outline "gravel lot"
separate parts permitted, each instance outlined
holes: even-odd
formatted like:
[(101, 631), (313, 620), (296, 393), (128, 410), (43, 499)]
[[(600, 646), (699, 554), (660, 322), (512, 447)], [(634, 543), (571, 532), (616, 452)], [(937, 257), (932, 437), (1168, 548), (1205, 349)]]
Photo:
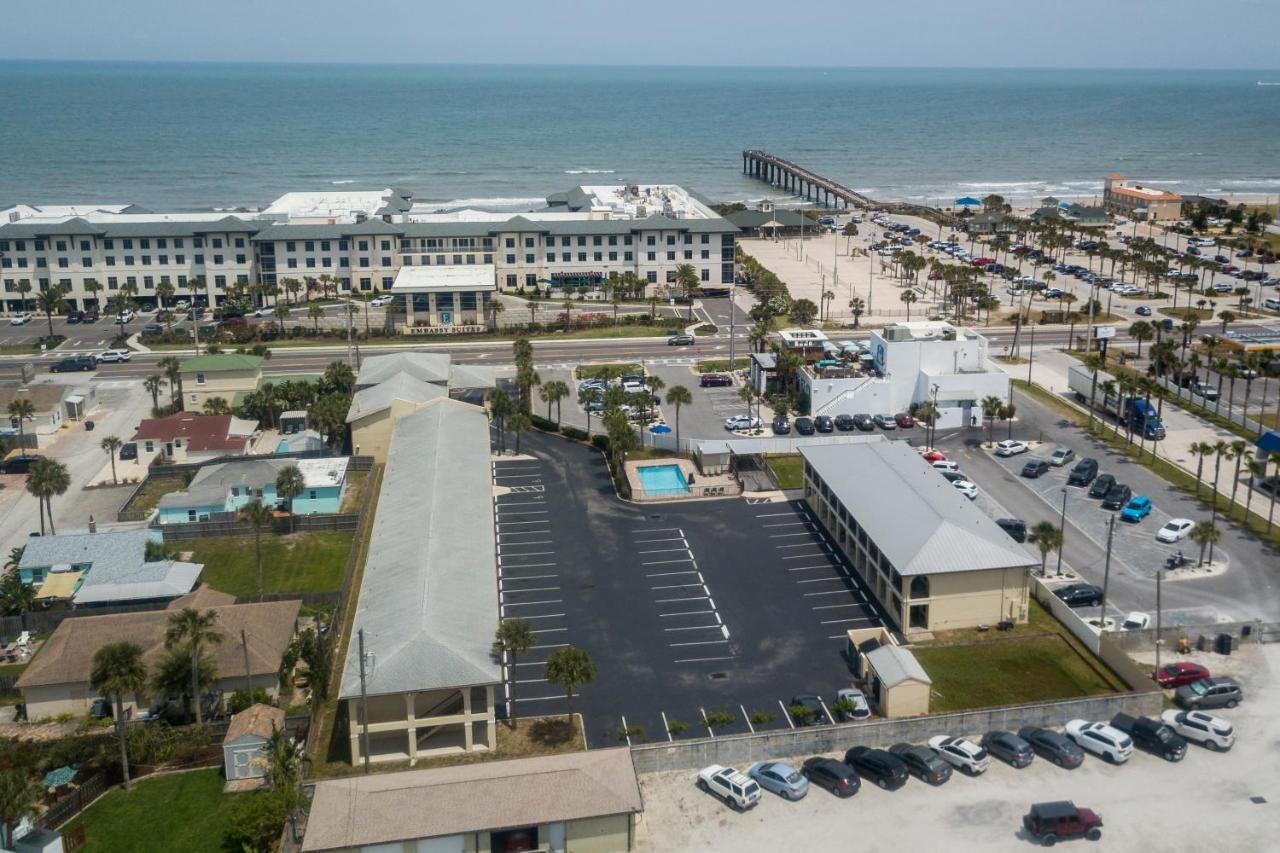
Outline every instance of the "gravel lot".
[(1240, 740), (1231, 753), (1211, 753), (1192, 744), (1183, 762), (1174, 765), (1140, 751), (1125, 766), (1110, 766), (1090, 756), (1076, 771), (1063, 771), (1039, 759), (1023, 772), (995, 762), (986, 775), (973, 779), (957, 774), (941, 788), (930, 789), (916, 779), (892, 794), (868, 785), (846, 802), (816, 788), (801, 802), (788, 803), (767, 792), (759, 806), (742, 816), (694, 787), (694, 770), (641, 777), (645, 806), (636, 848), (645, 851), (701, 850), (738, 851), (850, 848), (866, 851), (934, 850), (961, 851), (1031, 850), (1032, 842), (1021, 834), (1021, 817), (1033, 802), (1068, 798), (1100, 812), (1105, 824), (1101, 842), (1070, 841), (1073, 849), (1105, 851), (1275, 851), (1280, 827), (1280, 766), (1274, 758), (1280, 738), (1280, 718), (1270, 713), (1280, 698), (1280, 646), (1253, 645), (1228, 658), (1207, 655), (1205, 662), (1215, 671), (1238, 673), (1245, 685), (1247, 701), (1236, 710), (1221, 712), (1236, 724)]

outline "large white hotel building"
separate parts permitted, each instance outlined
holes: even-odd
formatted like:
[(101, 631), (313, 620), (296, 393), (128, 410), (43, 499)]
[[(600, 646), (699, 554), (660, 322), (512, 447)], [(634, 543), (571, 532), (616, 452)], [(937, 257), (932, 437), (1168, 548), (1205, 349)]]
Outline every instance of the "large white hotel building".
[[(70, 308), (99, 307), (128, 284), (138, 304), (155, 305), (157, 284), (172, 284), (178, 298), (212, 299), (215, 306), (234, 284), (278, 284), (290, 278), (305, 282), (327, 275), (338, 280), (343, 291), (402, 293), (436, 318), (436, 296), (442, 286), (458, 315), (473, 313), (492, 292), (546, 286), (591, 284), (628, 271), (651, 284), (653, 293), (674, 280), (677, 266), (691, 263), (703, 282), (719, 285), (733, 282), (735, 227), (695, 194), (674, 185), (582, 186), (548, 197), (546, 207), (521, 213), (449, 208), (417, 203), (404, 191), (289, 193), (262, 210), (248, 212), (156, 213), (131, 205), (15, 206), (0, 210), (0, 273), (4, 311), (22, 310), (22, 281), (30, 285), (29, 298), (52, 285), (65, 285)], [(198, 277), (204, 284), (192, 295), (187, 284)], [(475, 289), (457, 292), (461, 281)]]

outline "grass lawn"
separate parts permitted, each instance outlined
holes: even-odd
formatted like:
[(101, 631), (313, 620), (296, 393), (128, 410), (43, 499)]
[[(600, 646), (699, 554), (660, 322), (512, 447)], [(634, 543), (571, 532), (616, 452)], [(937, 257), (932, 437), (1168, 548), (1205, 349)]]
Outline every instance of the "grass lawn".
[(8, 664), (0, 664), (0, 676), (13, 676), (20, 675), (24, 672), (28, 665), (27, 663), (12, 663)]
[(1101, 664), (1089, 661), (1060, 635), (1056, 633), (1037, 636), (1017, 637), (960, 645), (932, 647), (924, 646), (913, 649), (914, 654), (932, 680), (931, 711), (936, 713), (978, 708), (1068, 699), (1116, 692), (1125, 688), (1106, 673)]
[(640, 363), (628, 363), (624, 364), (591, 364), (581, 365), (576, 368), (575, 376), (578, 380), (595, 379), (611, 379), (626, 374), (639, 374), (643, 372)]
[(358, 512), (368, 480), (369, 472), (365, 471), (348, 471), (346, 478), (347, 486), (343, 496), (341, 512)]
[(695, 368), (698, 373), (721, 373), (739, 369), (745, 369), (748, 364), (748, 359), (742, 358), (734, 358), (732, 366), (728, 359), (705, 360), (697, 362)]
[(222, 789), (224, 782), (220, 770), (214, 768), (144, 779), (136, 782), (129, 793), (117, 788), (110, 791), (78, 816), (67, 828), (83, 824), (86, 832), (83, 853), (110, 853), (124, 850), (163, 853), (180, 850), (190, 853), (224, 853), (224, 834), (228, 813), (235, 796), (253, 796), (252, 794), (224, 795)]
[[(313, 533), (280, 536), (264, 533), (261, 539), (265, 593), (293, 593), (339, 591), (353, 533)], [(215, 589), (237, 596), (252, 596), (257, 594), (256, 567), (254, 540), (251, 535), (204, 538), (178, 544), (177, 549), (194, 551), (193, 561), (205, 565), (201, 579)]]
[(159, 502), (164, 495), (182, 490), (186, 487), (185, 478), (181, 477), (150, 477), (143, 484), (130, 508), (130, 512), (148, 513), (157, 507)]
[(778, 482), (781, 489), (798, 489), (803, 488), (803, 460), (799, 454), (778, 454), (765, 456), (766, 464)]
[(1181, 320), (1185, 320), (1192, 317), (1202, 320), (1211, 319), (1214, 312), (1210, 309), (1203, 309), (1188, 307), (1181, 307), (1175, 308), (1163, 307), (1158, 309), (1158, 313)]

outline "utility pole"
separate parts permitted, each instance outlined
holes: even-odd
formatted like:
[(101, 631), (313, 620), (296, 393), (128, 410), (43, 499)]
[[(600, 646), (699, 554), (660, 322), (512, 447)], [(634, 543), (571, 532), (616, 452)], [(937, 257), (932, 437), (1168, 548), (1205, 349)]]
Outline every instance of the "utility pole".
[(1102, 623), (1105, 624), (1106, 601), (1109, 584), (1109, 576), (1111, 561), (1113, 536), (1116, 516), (1114, 514), (1109, 517), (1106, 551), (1104, 567), (1104, 578), (1101, 607), (1101, 614)]
[(1032, 371), (1034, 356), (1034, 348), (1035, 326), (1033, 322), (1031, 326), (1028, 362), (1028, 384), (1031, 384), (1032, 380)]
[(1067, 499), (1067, 490), (1064, 486), (1062, 489), (1062, 505), (1060, 525), (1060, 542), (1058, 548), (1056, 574), (1062, 576), (1062, 569), (1063, 551), (1065, 543), (1065, 519)]
[(1155, 651), (1155, 668), (1158, 673), (1160, 666), (1160, 653), (1162, 641), (1161, 634), (1162, 623), (1161, 616), (1161, 582), (1163, 569), (1157, 568), (1156, 579), (1156, 628)]
[(347, 360), (349, 365), (355, 370), (355, 364), (353, 354), (352, 327), (352, 316), (354, 305), (349, 299), (344, 304), (344, 310), (346, 318), (346, 334)]
[(370, 772), (368, 717), (366, 683), (366, 659), (363, 629), (358, 629), (359, 670), (361, 698), (361, 718), (363, 765), (365, 775)]
[(730, 329), (729, 352), (729, 368), (730, 374), (735, 368), (735, 322), (736, 312), (735, 308), (736, 298), (736, 282), (731, 282), (729, 296)]

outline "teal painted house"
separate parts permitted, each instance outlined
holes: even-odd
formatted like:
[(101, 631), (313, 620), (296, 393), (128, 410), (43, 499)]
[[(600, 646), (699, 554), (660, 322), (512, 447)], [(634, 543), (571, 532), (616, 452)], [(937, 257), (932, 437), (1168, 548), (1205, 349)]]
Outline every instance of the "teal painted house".
[[(339, 512), (346, 487), (347, 457), (306, 459), (253, 459), (203, 466), (185, 491), (169, 493), (160, 500), (158, 509), (160, 525), (182, 524), (203, 521), (232, 519), (244, 506), (259, 500), (267, 507), (304, 515)], [(304, 488), (292, 501), (279, 496), (275, 490), (279, 472), (290, 466), (296, 466), (303, 476)]]

